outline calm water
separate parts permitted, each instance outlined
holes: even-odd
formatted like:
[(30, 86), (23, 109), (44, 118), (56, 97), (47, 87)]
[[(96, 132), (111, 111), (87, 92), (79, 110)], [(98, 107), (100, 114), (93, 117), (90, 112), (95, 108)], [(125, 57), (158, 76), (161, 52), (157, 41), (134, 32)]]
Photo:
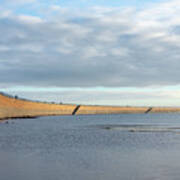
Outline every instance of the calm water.
[(162, 180), (180, 180), (180, 114), (138, 114), (136, 115), (107, 115), (73, 116), (49, 117), (43, 117), (36, 119), (22, 119), (9, 121), (9, 124), (4, 123), (0, 124), (0, 179), (5, 180), (122, 180)]

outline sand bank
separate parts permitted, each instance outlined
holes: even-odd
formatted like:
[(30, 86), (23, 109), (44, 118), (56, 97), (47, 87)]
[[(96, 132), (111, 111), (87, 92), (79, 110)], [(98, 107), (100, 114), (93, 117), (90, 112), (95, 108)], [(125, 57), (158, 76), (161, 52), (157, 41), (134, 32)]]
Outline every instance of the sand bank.
[(63, 115), (72, 115), (93, 114), (111, 114), (132, 113), (163, 113), (176, 112), (180, 112), (180, 108), (176, 107), (133, 107), (111, 106), (103, 106), (77, 105), (73, 104), (69, 105), (63, 104), (52, 104), (48, 103), (36, 102), (25, 100), (15, 98), (7, 96), (3, 94), (0, 94), (0, 119), (19, 118), (31, 118), (41, 116)]

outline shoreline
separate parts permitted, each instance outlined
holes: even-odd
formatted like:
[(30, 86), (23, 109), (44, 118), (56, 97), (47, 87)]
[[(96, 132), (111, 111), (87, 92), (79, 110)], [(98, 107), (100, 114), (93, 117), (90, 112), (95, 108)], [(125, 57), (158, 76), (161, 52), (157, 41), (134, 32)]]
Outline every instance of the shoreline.
[(5, 95), (4, 93), (0, 93), (0, 121), (6, 120), (9, 119), (16, 119), (25, 118), (25, 119), (41, 117), (42, 116), (51, 116), (72, 115), (83, 115), (104, 114), (138, 114), (159, 113), (171, 113), (180, 112), (180, 107), (144, 107), (122, 106), (113, 106), (91, 105), (86, 105), (64, 104), (60, 104), (48, 103), (38, 102), (22, 99), (15, 98), (11, 96)]

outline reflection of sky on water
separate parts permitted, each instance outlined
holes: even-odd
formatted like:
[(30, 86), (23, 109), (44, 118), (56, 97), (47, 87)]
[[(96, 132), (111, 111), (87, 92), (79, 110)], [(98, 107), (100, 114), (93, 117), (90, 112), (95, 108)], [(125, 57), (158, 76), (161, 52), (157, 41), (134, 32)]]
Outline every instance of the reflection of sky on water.
[(75, 179), (80, 180), (89, 180), (130, 179), (178, 179), (180, 166), (179, 162), (180, 156), (178, 149), (180, 148), (180, 135), (170, 132), (137, 132), (133, 133), (128, 131), (108, 130), (99, 127), (105, 126), (140, 127), (161, 127), (171, 127), (180, 125), (180, 114), (153, 114), (143, 115), (138, 114), (136, 115), (103, 115), (81, 116), (44, 117), (36, 119), (20, 120), (9, 121), (9, 124), (0, 124), (0, 173), (4, 180), (32, 180), (60, 180), (58, 179), (67, 180)]

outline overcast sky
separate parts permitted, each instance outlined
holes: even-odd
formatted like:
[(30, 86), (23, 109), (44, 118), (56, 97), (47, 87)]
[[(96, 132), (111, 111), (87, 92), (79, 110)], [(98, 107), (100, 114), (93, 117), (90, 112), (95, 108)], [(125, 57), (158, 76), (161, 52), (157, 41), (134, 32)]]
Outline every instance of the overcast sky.
[(163, 0), (95, 0), (23, 0), (0, 0), (0, 90), (32, 99), (52, 101), (62, 101), (68, 103), (131, 105), (175, 105), (180, 106), (180, 36), (180, 0), (174, 0), (169, 1)]

